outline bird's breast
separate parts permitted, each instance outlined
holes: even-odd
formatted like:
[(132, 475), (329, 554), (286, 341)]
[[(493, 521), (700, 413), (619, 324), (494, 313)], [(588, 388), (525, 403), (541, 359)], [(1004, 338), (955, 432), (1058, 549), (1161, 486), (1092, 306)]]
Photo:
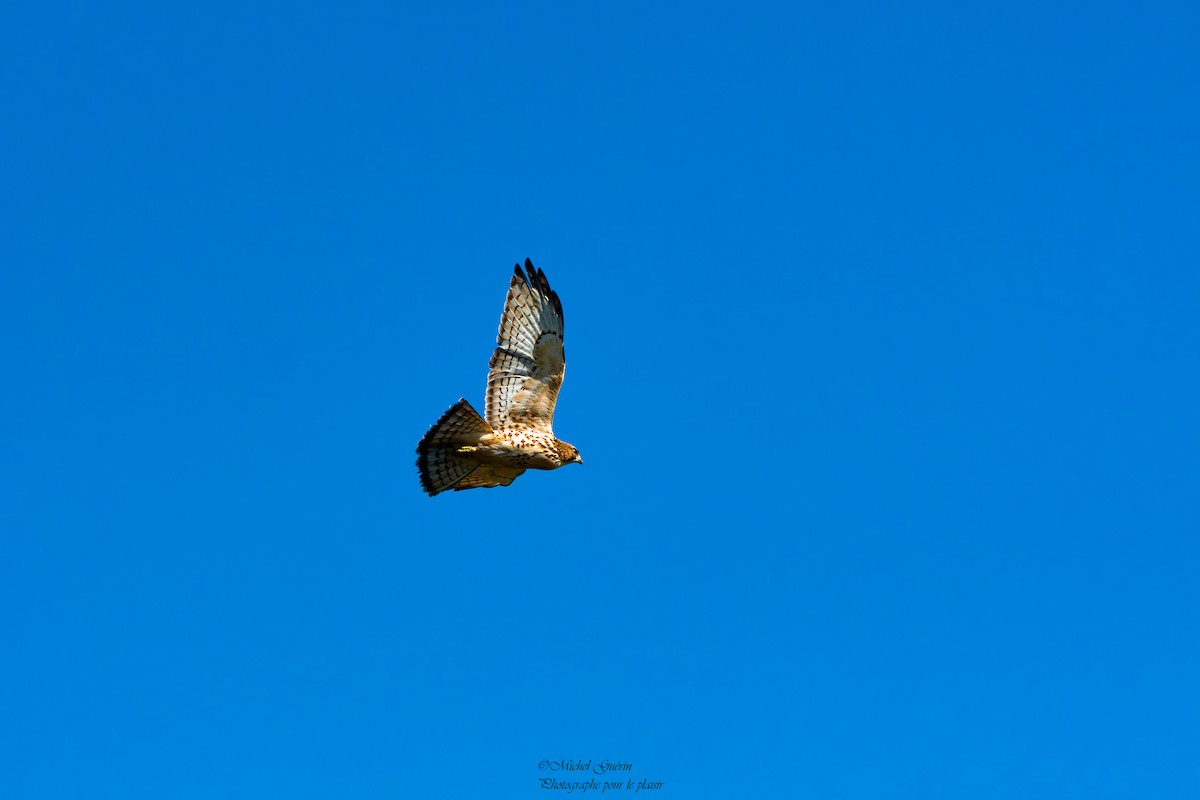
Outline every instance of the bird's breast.
[(554, 469), (562, 465), (552, 437), (537, 434), (522, 430), (501, 430), (496, 432), (494, 442), (487, 449), (486, 460), (499, 465), (537, 469)]

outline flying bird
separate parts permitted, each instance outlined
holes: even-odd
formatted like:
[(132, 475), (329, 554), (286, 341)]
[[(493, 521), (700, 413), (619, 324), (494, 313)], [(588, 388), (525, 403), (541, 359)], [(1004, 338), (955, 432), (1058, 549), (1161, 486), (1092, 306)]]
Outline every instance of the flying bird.
[(565, 370), (563, 310), (558, 295), (552, 290), (542, 270), (526, 259), (524, 271), (516, 264), (500, 321), (496, 348), (490, 360), (485, 404), (486, 420), (463, 398), (449, 408), (419, 442), (417, 463), (422, 487), (431, 497), (443, 491), (508, 486), (527, 469), (552, 470), (570, 463), (583, 463), (576, 447), (556, 438), (552, 430), (552, 418)]

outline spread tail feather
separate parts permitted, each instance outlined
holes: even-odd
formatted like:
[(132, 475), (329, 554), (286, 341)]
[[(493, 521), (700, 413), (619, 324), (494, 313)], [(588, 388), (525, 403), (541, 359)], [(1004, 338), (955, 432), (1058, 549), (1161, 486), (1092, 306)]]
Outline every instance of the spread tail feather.
[(460, 447), (469, 446), (479, 442), (482, 437), (493, 433), (492, 428), (464, 398), (450, 407), (420, 441), (417, 449), (418, 457), (417, 464), (423, 489), (432, 496), (453, 487), (481, 466), (480, 462), (467, 458), (457, 457), (456, 452)]

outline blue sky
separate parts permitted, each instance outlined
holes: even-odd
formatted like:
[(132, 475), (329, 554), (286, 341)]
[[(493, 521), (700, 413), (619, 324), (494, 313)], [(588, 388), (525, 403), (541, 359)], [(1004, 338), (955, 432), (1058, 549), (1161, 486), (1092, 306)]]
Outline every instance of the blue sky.
[[(550, 797), (539, 761), (606, 759), (633, 764), (625, 778), (660, 780), (659, 798), (1194, 798), (1200, 790), (1199, 384), (1200, 214), (1199, 15), (1191, 4), (446, 4), (421, 10), (398, 4), (37, 4), (10, 6), (0, 27), (0, 350), (0, 632), (0, 796), (25, 798)], [(511, 264), (530, 256), (565, 303), (569, 368), (554, 427), (581, 450), (587, 465), (521, 477), (511, 488), (425, 497), (413, 469), (415, 442), (460, 395), (478, 406)]]

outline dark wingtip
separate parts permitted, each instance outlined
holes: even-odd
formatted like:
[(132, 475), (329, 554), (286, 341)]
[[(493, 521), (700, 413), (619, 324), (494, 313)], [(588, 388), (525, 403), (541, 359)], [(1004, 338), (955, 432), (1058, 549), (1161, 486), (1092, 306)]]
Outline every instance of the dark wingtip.
[(530, 258), (525, 258), (525, 272), (522, 271), (520, 263), (515, 266), (514, 274), (536, 292), (540, 294), (552, 304), (559, 317), (563, 316), (562, 306), (557, 294), (552, 290), (543, 270), (535, 267)]

